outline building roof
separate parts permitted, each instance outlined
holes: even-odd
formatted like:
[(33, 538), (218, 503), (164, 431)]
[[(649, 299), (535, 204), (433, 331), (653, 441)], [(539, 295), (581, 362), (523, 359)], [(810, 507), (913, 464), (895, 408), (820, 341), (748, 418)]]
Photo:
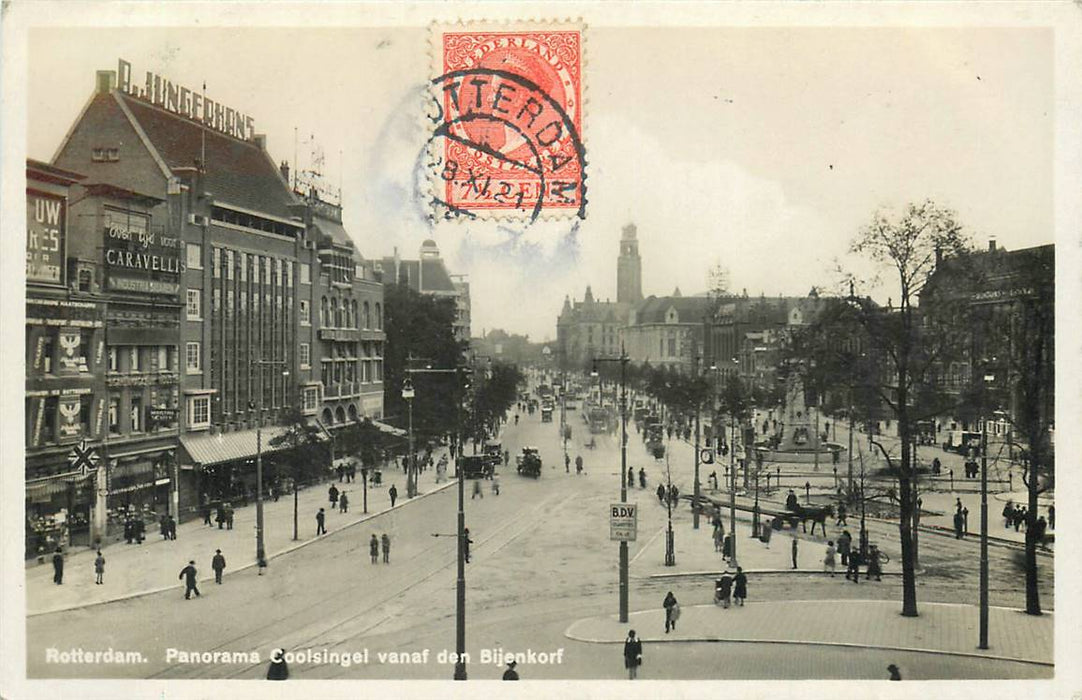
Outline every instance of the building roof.
[(436, 294), (457, 294), (461, 291), (452, 280), (441, 258), (427, 258), (422, 261), (397, 259), (399, 277), (395, 278), (395, 270), (396, 260), (393, 256), (382, 258), (383, 280), (385, 284), (398, 283), (405, 283), (414, 290), (421, 293)]
[(85, 178), (84, 175), (57, 167), (48, 163), (28, 158), (26, 161), (26, 169), (28, 180), (33, 179), (66, 186), (74, 183)]
[(169, 169), (189, 168), (197, 165), (205, 149), (204, 187), (218, 203), (238, 206), (289, 220), (293, 215), (288, 206), (300, 203), (290, 190), (279, 170), (259, 143), (235, 138), (201, 126), (195, 122), (115, 90), (113, 95), (126, 106), (156, 152)]
[(350, 236), (341, 223), (325, 218), (317, 216), (313, 216), (312, 223), (322, 234), (330, 238), (335, 245), (343, 246), (353, 248), (354, 245)]
[(651, 295), (635, 306), (635, 325), (658, 324), (665, 324), (669, 309), (675, 309), (679, 323), (702, 323), (712, 304), (712, 300), (708, 297), (690, 297), (678, 296), (658, 297)]

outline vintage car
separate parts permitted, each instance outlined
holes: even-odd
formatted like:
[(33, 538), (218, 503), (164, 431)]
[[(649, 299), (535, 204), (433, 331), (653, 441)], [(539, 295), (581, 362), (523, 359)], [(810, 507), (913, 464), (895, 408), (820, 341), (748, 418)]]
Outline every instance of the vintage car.
[(522, 448), (522, 453), (516, 457), (517, 470), (519, 474), (526, 476), (531, 476), (538, 479), (541, 475), (542, 463), (538, 448), (526, 446)]

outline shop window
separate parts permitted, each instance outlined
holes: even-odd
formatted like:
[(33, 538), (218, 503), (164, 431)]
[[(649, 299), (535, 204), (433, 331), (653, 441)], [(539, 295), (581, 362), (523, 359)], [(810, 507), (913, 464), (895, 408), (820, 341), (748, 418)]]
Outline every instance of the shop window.
[(201, 289), (186, 289), (186, 315), (188, 320), (201, 320)]
[(186, 266), (188, 269), (203, 270), (202, 253), (202, 245), (195, 243), (186, 243)]
[(89, 437), (91, 433), (90, 429), (93, 401), (93, 394), (80, 396), (80, 412), (79, 419), (81, 426), (81, 435)]
[(44, 399), (44, 417), (42, 421), (41, 432), (41, 443), (44, 444), (55, 442), (56, 436), (56, 423), (59, 418), (58, 412), (59, 404), (59, 397), (51, 396)]
[(209, 427), (210, 419), (210, 396), (194, 396), (188, 398), (188, 422), (190, 428), (202, 428)]
[(186, 345), (186, 366), (188, 374), (201, 373), (201, 346), (199, 342), (188, 342)]
[(54, 364), (53, 360), (55, 348), (55, 330), (46, 328), (39, 345), (41, 354), (41, 365), (43, 373), (48, 374), (52, 373)]

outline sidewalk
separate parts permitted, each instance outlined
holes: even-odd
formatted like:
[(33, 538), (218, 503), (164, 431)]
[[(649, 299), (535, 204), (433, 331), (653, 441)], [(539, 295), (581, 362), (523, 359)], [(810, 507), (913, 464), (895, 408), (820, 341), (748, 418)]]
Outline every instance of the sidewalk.
[(580, 642), (618, 644), (623, 642), (629, 629), (634, 629), (645, 645), (672, 642), (747, 642), (822, 645), (916, 651), (1019, 661), (1051, 666), (1053, 662), (1054, 615), (1030, 616), (1013, 609), (994, 607), (989, 610), (989, 650), (977, 649), (979, 616), (977, 606), (926, 602), (919, 605), (919, 616), (914, 618), (901, 617), (899, 603), (891, 601), (796, 601), (749, 602), (745, 606), (726, 609), (711, 605), (683, 607), (677, 630), (667, 635), (664, 631), (664, 610), (660, 608), (630, 613), (628, 623), (619, 623), (616, 616), (596, 617), (576, 621), (564, 633), (569, 638)]
[[(122, 541), (103, 548), (106, 565), (103, 585), (94, 585), (94, 550), (83, 549), (65, 554), (64, 583), (58, 586), (52, 582), (53, 570), (49, 558), (44, 565), (31, 564), (26, 571), (27, 615), (32, 616), (93, 605), (181, 587), (178, 574), (189, 560), (195, 560), (201, 581), (213, 581), (210, 559), (219, 548), (227, 560), (226, 576), (255, 566), (255, 508), (253, 504), (236, 510), (234, 528), (230, 530), (204, 525), (200, 518), (179, 524), (175, 541), (162, 540), (155, 527), (142, 545), (129, 545)], [(277, 501), (264, 501), (264, 538), (268, 560), (315, 541), (315, 514), (321, 507), (325, 509), (328, 535), (390, 510), (389, 488), (394, 483), (398, 492), (395, 508), (401, 508), (412, 501), (406, 497), (406, 476), (399, 470), (384, 470), (382, 486), (367, 488), (368, 514), (363, 513), (364, 496), (362, 482), (345, 483), (327, 481), (304, 489), (298, 493), (298, 540), (293, 540), (293, 500), (291, 492)], [(418, 475), (419, 498), (455, 484), (454, 479), (436, 485), (434, 467)], [(327, 494), (331, 483), (349, 495), (349, 513), (342, 513), (331, 509)]]

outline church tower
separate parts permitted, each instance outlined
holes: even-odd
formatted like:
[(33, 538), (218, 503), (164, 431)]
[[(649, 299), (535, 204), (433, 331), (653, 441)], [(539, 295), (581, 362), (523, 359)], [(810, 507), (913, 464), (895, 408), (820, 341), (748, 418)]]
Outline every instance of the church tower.
[(620, 244), (620, 253), (618, 258), (617, 281), (617, 303), (635, 303), (642, 300), (641, 269), (641, 260), (639, 254), (636, 227), (632, 222), (623, 228)]

